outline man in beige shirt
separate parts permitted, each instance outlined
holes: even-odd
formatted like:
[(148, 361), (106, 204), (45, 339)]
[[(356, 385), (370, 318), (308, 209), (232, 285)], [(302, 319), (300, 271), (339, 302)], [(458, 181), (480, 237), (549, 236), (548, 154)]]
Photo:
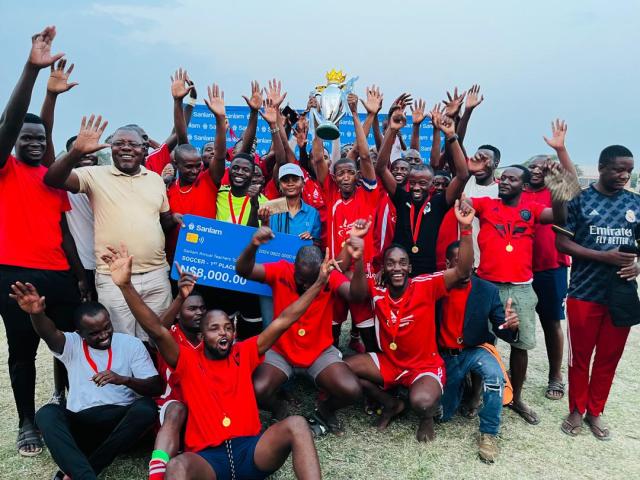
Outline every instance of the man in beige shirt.
[(146, 333), (138, 326), (117, 286), (112, 282), (109, 270), (100, 257), (107, 251), (108, 246), (119, 247), (121, 242), (126, 242), (133, 257), (133, 284), (145, 301), (156, 314), (161, 315), (170, 305), (171, 291), (164, 248), (165, 242), (164, 232), (181, 222), (180, 216), (170, 211), (164, 183), (160, 176), (146, 169), (141, 165), (144, 159), (144, 142), (137, 129), (126, 127), (120, 128), (113, 134), (110, 146), (114, 165), (73, 168), (81, 156), (109, 146), (98, 142), (106, 126), (102, 119), (91, 116), (88, 121), (83, 117), (81, 129), (72, 149), (57, 160), (49, 169), (44, 180), (49, 185), (75, 193), (87, 193), (94, 215), (95, 250), (96, 260), (96, 288), (99, 300), (109, 311), (115, 331), (134, 335), (143, 340), (148, 340)]

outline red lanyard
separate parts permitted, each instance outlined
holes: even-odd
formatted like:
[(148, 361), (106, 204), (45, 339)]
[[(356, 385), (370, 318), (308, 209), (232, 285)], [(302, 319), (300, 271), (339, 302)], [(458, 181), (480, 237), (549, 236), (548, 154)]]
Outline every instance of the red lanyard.
[[(397, 345), (395, 341), (400, 327), (400, 320), (397, 315), (394, 315), (393, 308), (390, 308), (389, 313), (389, 318), (386, 323), (389, 328), (392, 339), (389, 344), (389, 348), (394, 351), (397, 350)], [(391, 298), (389, 293), (387, 294), (392, 303), (393, 301)], [(399, 314), (399, 308), (398, 311)]]
[[(88, 345), (84, 339), (82, 343), (83, 345), (83, 349), (85, 357), (90, 366), (95, 373), (99, 373), (96, 364), (90, 355)], [(111, 370), (112, 360), (112, 350), (111, 345), (108, 349), (108, 360), (106, 370)]]
[(249, 200), (249, 196), (245, 196), (242, 206), (239, 219), (236, 218), (232, 198), (232, 194), (230, 190), (228, 199), (231, 217), (232, 219), (232, 223), (237, 224), (242, 224), (242, 221), (247, 204)]
[(423, 207), (429, 203), (431, 198), (432, 194), (430, 193), (428, 198), (424, 201), (420, 207), (420, 210), (418, 214), (418, 221), (415, 220), (415, 204), (411, 201), (410, 210), (410, 226), (413, 242), (414, 248), (411, 249), (417, 254), (416, 248), (421, 225), (424, 215), (424, 211)]

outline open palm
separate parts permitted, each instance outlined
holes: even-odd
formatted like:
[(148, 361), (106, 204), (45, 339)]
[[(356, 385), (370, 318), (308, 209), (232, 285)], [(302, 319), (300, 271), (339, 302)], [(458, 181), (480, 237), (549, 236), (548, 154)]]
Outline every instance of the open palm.
[(47, 91), (54, 94), (64, 93), (79, 84), (75, 82), (69, 83), (69, 77), (74, 68), (74, 64), (71, 64), (67, 70), (65, 71), (67, 61), (64, 58), (58, 61), (57, 65), (52, 64), (50, 76), (47, 83)]

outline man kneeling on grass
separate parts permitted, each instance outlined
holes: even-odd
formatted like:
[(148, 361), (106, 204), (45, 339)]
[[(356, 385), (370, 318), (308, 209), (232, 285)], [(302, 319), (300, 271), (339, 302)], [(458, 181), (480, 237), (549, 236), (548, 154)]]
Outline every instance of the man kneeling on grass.
[(150, 396), (161, 394), (160, 378), (143, 343), (139, 339), (126, 334), (114, 333), (109, 314), (103, 305), (96, 302), (83, 303), (77, 309), (74, 317), (77, 332), (61, 332), (45, 314), (45, 298), (41, 297), (33, 285), (18, 282), (11, 286), (14, 298), (22, 310), (30, 315), (33, 328), (45, 342), (56, 358), (63, 362), (68, 372), (69, 390), (66, 408), (56, 404), (46, 404), (36, 414), (36, 423), (54, 460), (61, 469), (53, 478), (57, 480), (92, 480), (121, 453), (131, 449), (153, 424), (156, 417), (156, 407)]
[(321, 478), (319, 462), (311, 432), (304, 418), (297, 416), (290, 417), (270, 427), (262, 434), (251, 374), (262, 361), (265, 353), (291, 325), (296, 322), (323, 288), (336, 264), (326, 256), (316, 282), (298, 299), (286, 309), (261, 333), (245, 341), (234, 343), (235, 332), (233, 323), (223, 311), (210, 310), (200, 322), (201, 344), (195, 348), (179, 344), (155, 313), (145, 304), (131, 283), (131, 268), (133, 257), (129, 256), (125, 246), (119, 250), (109, 247), (109, 252), (101, 256), (109, 266), (113, 281), (120, 289), (135, 318), (157, 346), (160, 353), (180, 384), (184, 401), (188, 409), (185, 437), (185, 452), (169, 461), (166, 471), (166, 479), (217, 479), (266, 478), (281, 467), (291, 452), (293, 456), (293, 468), (297, 478), (316, 479)]

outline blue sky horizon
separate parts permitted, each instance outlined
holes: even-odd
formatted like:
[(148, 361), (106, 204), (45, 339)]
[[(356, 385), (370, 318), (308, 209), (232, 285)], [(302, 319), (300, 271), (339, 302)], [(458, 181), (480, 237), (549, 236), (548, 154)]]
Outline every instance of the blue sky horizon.
[[(635, 131), (640, 122), (634, 88), (640, 84), (640, 57), (632, 53), (640, 41), (640, 3), (583, 1), (552, 2), (464, 1), (441, 3), (412, 0), (393, 3), (394, 9), (374, 2), (325, 0), (322, 4), (277, 1), (211, 2), (200, 0), (160, 1), (33, 1), (26, 3), (3, 2), (0, 8), (4, 21), (0, 37), (3, 47), (4, 67), (0, 75), (0, 104), (5, 105), (27, 57), (32, 34), (53, 23), (59, 31), (52, 50), (63, 53), (76, 65), (71, 79), (81, 84), (58, 99), (54, 137), (58, 151), (78, 129), (82, 115), (101, 112), (110, 122), (109, 131), (126, 123), (140, 123), (155, 140), (164, 140), (172, 125), (169, 75), (179, 67), (186, 68), (197, 85), (200, 103), (209, 83), (220, 83), (228, 105), (241, 105), (253, 78), (264, 84), (273, 76), (282, 80), (292, 107), (303, 109), (309, 92), (324, 80), (324, 73), (332, 67), (360, 77), (355, 92), (363, 96), (366, 85), (379, 84), (385, 96), (383, 112), (397, 95), (406, 90), (431, 105), (445, 98), (445, 91), (455, 86), (466, 89), (478, 82), (486, 99), (474, 112), (465, 144), (469, 151), (486, 142), (501, 148), (504, 164), (522, 162), (535, 154), (553, 153), (541, 137), (550, 134), (550, 121), (558, 116), (568, 122), (567, 145), (573, 160), (588, 173), (595, 173), (598, 154), (608, 144), (623, 144), (638, 154), (640, 141)], [(48, 72), (40, 72), (29, 111), (39, 112)]]

